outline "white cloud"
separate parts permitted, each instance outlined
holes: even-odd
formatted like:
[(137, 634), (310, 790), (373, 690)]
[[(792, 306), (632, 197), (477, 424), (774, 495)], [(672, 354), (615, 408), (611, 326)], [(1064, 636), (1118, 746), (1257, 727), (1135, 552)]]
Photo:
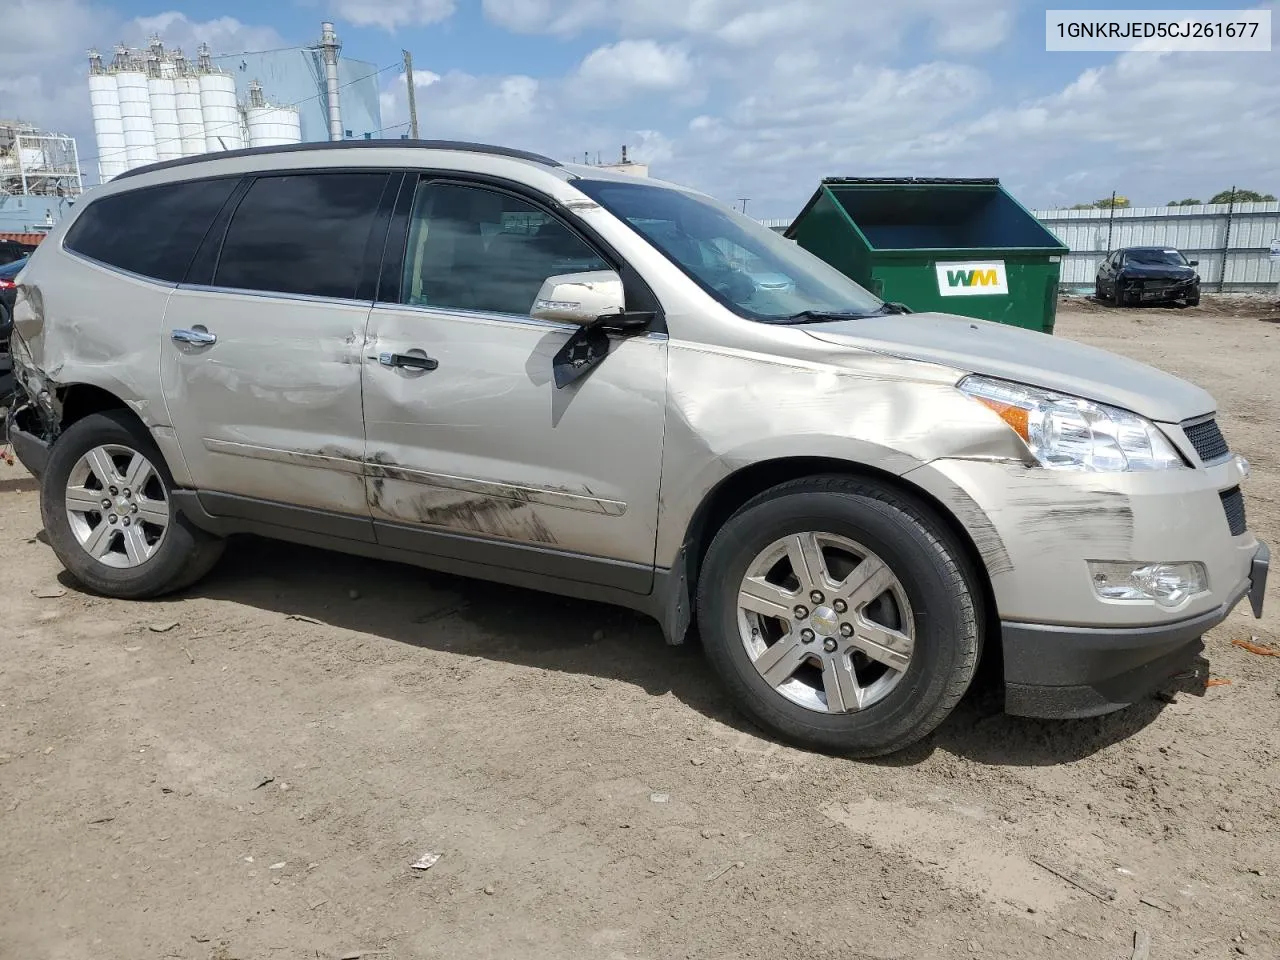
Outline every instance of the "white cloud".
[[(479, 77), (454, 70), (429, 80), (422, 71), (415, 71), (415, 85), (420, 131), (422, 138), (490, 141), (507, 144), (550, 121), (539, 81), (527, 76)], [(406, 83), (403, 76), (398, 76), (382, 91), (381, 99), (384, 127), (407, 119)]]
[(1012, 170), (1011, 180), (1034, 192), (1036, 203), (1069, 203), (1095, 199), (1115, 189), (1142, 204), (1161, 204), (1177, 197), (1210, 195), (1236, 182), (1254, 189), (1276, 192), (1278, 174), (1274, 158), (1280, 153), (1280, 106), (1274, 94), (1280, 79), (1280, 66), (1270, 57), (1231, 53), (1123, 53), (1105, 67), (1088, 69), (1056, 93), (1007, 108), (996, 108), (955, 131), (951, 155), (962, 158), (984, 153), (1001, 157)]
[[(635, 158), (655, 163), (654, 175), (687, 183), (722, 197), (751, 197), (752, 212), (783, 217), (795, 212), (823, 175), (999, 176), (1027, 205), (1069, 204), (1118, 190), (1140, 203), (1162, 203), (1175, 197), (1208, 195), (1235, 182), (1254, 189), (1277, 191), (1274, 157), (1280, 152), (1280, 106), (1273, 95), (1280, 72), (1272, 59), (1223, 54), (1127, 54), (1081, 73), (1047, 95), (1003, 105), (1008, 93), (976, 65), (944, 59), (891, 68), (870, 57), (833, 56), (829, 48), (800, 45), (731, 50), (710, 34), (699, 40), (619, 40), (598, 49), (562, 78), (445, 76), (419, 93), (423, 135), (487, 140), (532, 149), (563, 159), (603, 150), (612, 157), (623, 142)], [(583, 93), (625, 88), (637, 97), (629, 108), (604, 111)], [(677, 95), (694, 86), (708, 92), (695, 114)], [(954, 46), (980, 45), (973, 37), (955, 33), (944, 41)], [(403, 111), (403, 82), (397, 83), (387, 101)]]
[(426, 25), (447, 20), (455, 11), (455, 0), (330, 0), (329, 7), (334, 17), (357, 26), (378, 26), (390, 32), (401, 26)]
[[(627, 143), (630, 157), (638, 162), (667, 163), (675, 157), (674, 143), (669, 133), (645, 127), (632, 127), (616, 119), (616, 111), (601, 115), (589, 110), (578, 110), (565, 82), (543, 82), (527, 76), (479, 76), (453, 71), (424, 87), (420, 81), (417, 87), (417, 107), (422, 138), (452, 139), (493, 143), (530, 150), (564, 161), (583, 161), (585, 153), (594, 158), (599, 151), (612, 159), (621, 145)], [(403, 78), (395, 78), (382, 92), (383, 125), (401, 123), (407, 118), (406, 87)]]
[(756, 0), (512, 0), (483, 0), (484, 14), (494, 23), (514, 32), (571, 35), (592, 29), (614, 29), (624, 36), (659, 38), (673, 36), (706, 37), (737, 47), (767, 45), (798, 41), (808, 46), (825, 45), (856, 36), (876, 45), (867, 53), (895, 47), (912, 27), (931, 24), (938, 49), (948, 52), (971, 52), (991, 49), (1008, 38), (1019, 3), (1015, 0), (897, 0), (891, 3), (862, 3), (851, 6), (847, 0), (787, 0), (765, 5)]
[(169, 11), (152, 16), (137, 18), (125, 25), (124, 41), (132, 45), (141, 45), (153, 35), (158, 35), (168, 48), (181, 47), (188, 56), (194, 56), (195, 49), (201, 43), (207, 43), (216, 55), (277, 48), (287, 45), (279, 33), (272, 27), (245, 24), (233, 17), (224, 16), (205, 21), (192, 20), (185, 13)]
[(934, 29), (935, 43), (940, 51), (960, 54), (984, 52), (1000, 45), (1011, 33), (1014, 18), (1012, 10), (979, 3), (957, 3), (953, 1), (937, 11)]
[[(384, 133), (389, 137), (398, 136), (408, 119), (407, 102), (407, 79), (404, 72), (396, 75), (387, 88), (379, 93), (379, 101)], [(414, 73), (415, 95), (420, 96), (423, 90), (441, 81), (441, 76), (431, 71), (415, 68)]]
[(617, 43), (597, 48), (586, 56), (578, 67), (575, 81), (570, 84), (572, 88), (588, 99), (622, 100), (636, 93), (686, 90), (694, 79), (694, 68), (686, 49), (678, 45), (661, 45), (651, 40), (624, 40)]

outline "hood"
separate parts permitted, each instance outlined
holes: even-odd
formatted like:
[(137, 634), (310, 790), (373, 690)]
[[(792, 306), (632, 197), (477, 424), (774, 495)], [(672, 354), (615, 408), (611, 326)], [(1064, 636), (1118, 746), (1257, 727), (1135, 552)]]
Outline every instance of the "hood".
[(1190, 279), (1196, 275), (1195, 269), (1189, 266), (1157, 264), (1127, 264), (1121, 268), (1120, 274), (1126, 277), (1138, 279)]
[(1199, 387), (1151, 366), (1070, 340), (998, 323), (938, 313), (920, 313), (871, 317), (808, 325), (801, 328), (819, 340), (907, 359), (923, 361), (1057, 391), (1117, 406), (1154, 420), (1174, 423), (1215, 411), (1215, 399)]

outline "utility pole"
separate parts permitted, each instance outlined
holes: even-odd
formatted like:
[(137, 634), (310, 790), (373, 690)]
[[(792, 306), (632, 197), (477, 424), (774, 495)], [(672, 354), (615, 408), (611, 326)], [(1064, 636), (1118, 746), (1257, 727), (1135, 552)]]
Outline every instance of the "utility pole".
[(742, 205), (741, 212), (745, 215), (749, 198), (737, 198)]
[(1236, 201), (1236, 187), (1233, 183), (1229, 198), (1223, 242), (1221, 272), (1218, 288), (1219, 294), (1223, 291), (1226, 279), (1230, 246), (1232, 223)]
[(410, 138), (414, 140), (419, 139), (419, 130), (416, 106), (416, 87), (414, 74), (412, 54), (407, 50), (402, 50), (406, 77), (410, 130)]
[(1113, 189), (1109, 211), (1107, 241), (1107, 252), (1109, 257), (1112, 251), (1112, 242), (1116, 203), (1116, 193)]

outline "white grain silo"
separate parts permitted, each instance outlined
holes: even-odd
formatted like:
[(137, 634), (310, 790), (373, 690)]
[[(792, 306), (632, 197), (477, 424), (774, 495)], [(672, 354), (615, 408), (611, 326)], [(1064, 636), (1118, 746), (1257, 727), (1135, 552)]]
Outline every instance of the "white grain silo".
[(157, 157), (161, 160), (176, 159), (182, 156), (181, 130), (177, 108), (176, 87), (174, 78), (161, 76), (161, 62), (152, 58), (148, 64), (148, 85)]
[(248, 109), (248, 126), (251, 147), (293, 144), (302, 142), (299, 111), (296, 107), (285, 107), (267, 106)]
[(116, 76), (104, 71), (100, 54), (95, 49), (89, 54), (90, 62), (89, 91), (98, 158), (99, 180), (104, 183), (127, 170), (125, 139)]
[(130, 169), (154, 162), (158, 159), (156, 149), (156, 141), (151, 112), (150, 95), (147, 76), (136, 59), (126, 55), (116, 59), (123, 62), (116, 75), (126, 150), (127, 164)]
[(214, 71), (210, 63), (210, 53), (206, 44), (200, 46), (199, 70), (198, 74), (207, 150), (211, 152), (243, 148), (242, 122), (236, 96), (235, 79), (230, 75)]
[(266, 101), (261, 86), (256, 79), (250, 82), (248, 102), (245, 110), (249, 147), (276, 146), (301, 142), (300, 116), (296, 107), (273, 106)]
[(181, 151), (183, 156), (194, 156), (206, 152), (207, 147), (201, 102), (199, 81), (196, 76), (180, 74), (174, 81), (175, 87), (175, 96), (181, 141)]

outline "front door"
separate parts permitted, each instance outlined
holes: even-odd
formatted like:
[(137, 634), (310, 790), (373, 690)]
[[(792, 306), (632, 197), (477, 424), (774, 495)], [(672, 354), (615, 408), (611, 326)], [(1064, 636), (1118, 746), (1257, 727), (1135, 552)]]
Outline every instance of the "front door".
[(615, 267), (558, 219), (525, 198), (488, 187), (424, 179), (415, 187), (404, 262), (383, 267), (398, 271), (396, 302), (374, 305), (363, 372), (369, 502), (381, 543), (429, 552), (441, 549), (441, 533), (489, 545), (482, 562), (647, 592), (652, 581), (665, 402), (666, 337), (656, 333), (616, 339), (607, 358), (589, 374), (559, 390), (552, 379), (552, 359), (577, 327), (530, 319), (529, 312), (541, 284), (549, 276)]
[(361, 462), (364, 444), (359, 360), (372, 299), (372, 285), (364, 282), (367, 248), (375, 231), (386, 229), (378, 204), (400, 179), (385, 172), (314, 172), (256, 177), (233, 214), (208, 284), (180, 286), (169, 299), (163, 330), (161, 376), (165, 400), (182, 453), (196, 487), (203, 492), (357, 515), (369, 526)]

